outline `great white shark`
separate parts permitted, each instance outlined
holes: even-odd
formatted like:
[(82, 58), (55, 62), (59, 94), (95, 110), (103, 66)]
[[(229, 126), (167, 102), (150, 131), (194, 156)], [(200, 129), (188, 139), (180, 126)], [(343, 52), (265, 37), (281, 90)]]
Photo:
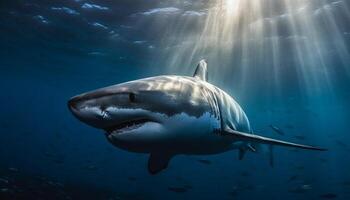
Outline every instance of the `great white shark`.
[(273, 164), (272, 153), (272, 146), (275, 145), (322, 151), (326, 149), (273, 139), (257, 135), (253, 132), (246, 114), (240, 106), (232, 97), (222, 90), (208, 82), (207, 63), (201, 59), (196, 69), (193, 77), (172, 75), (151, 77), (123, 83), (99, 89), (72, 97), (68, 102), (68, 106), (74, 116), (84, 123), (104, 131), (109, 142), (118, 147), (127, 151), (150, 154), (148, 162), (148, 169), (151, 174), (155, 174), (166, 168), (171, 158), (178, 154), (193, 155), (215, 154), (237, 149), (240, 161), (247, 151), (256, 152), (259, 144), (267, 144), (270, 148), (270, 164)]

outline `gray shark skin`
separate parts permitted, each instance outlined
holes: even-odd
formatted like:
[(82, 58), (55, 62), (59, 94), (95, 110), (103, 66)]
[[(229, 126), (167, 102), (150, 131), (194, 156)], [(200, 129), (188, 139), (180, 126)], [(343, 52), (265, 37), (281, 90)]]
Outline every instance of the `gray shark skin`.
[(326, 150), (320, 148), (281, 141), (259, 136), (253, 133), (246, 115), (238, 103), (229, 95), (217, 87), (207, 82), (207, 63), (202, 59), (197, 67), (193, 77), (183, 76), (159, 76), (136, 80), (99, 89), (73, 97), (68, 102), (68, 107), (76, 118), (89, 125), (105, 131), (108, 141), (117, 147), (128, 151), (149, 154), (148, 169), (151, 174), (155, 174), (166, 168), (171, 158), (177, 154), (196, 155), (203, 155), (220, 153), (235, 149), (239, 150), (239, 160), (243, 159), (246, 151), (256, 152), (258, 144), (266, 144), (270, 146), (271, 153), (270, 164), (273, 165), (272, 150), (272, 145), (277, 145), (314, 150)]

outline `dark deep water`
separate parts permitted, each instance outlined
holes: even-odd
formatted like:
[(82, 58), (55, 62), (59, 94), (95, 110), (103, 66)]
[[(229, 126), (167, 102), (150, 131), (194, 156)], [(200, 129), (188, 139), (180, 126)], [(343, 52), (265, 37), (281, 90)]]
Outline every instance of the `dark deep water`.
[[(350, 117), (350, 5), (348, 1), (309, 1), (307, 10), (314, 12), (314, 16), (295, 17), (286, 22), (282, 21), (257, 33), (254, 41), (242, 36), (251, 34), (245, 26), (246, 21), (241, 20), (237, 39), (241, 42), (228, 51), (226, 47), (220, 50), (220, 41), (215, 43), (208, 40), (206, 45), (196, 46), (186, 43), (174, 45), (179, 40), (202, 42), (191, 37), (200, 38), (201, 16), (211, 21), (207, 8), (213, 5), (203, 0), (196, 4), (191, 1), (127, 0), (101, 1), (67, 0), (62, 1), (10, 0), (0, 2), (0, 67), (1, 102), (0, 139), (0, 199), (7, 199), (327, 199), (350, 199), (350, 139), (348, 126)], [(267, 155), (250, 153), (240, 162), (236, 151), (210, 156), (177, 156), (172, 160), (168, 169), (154, 177), (147, 172), (147, 155), (131, 153), (113, 147), (105, 138), (103, 132), (81, 123), (73, 117), (67, 108), (67, 101), (71, 96), (97, 88), (136, 79), (164, 74), (192, 75), (196, 64), (201, 58), (208, 58), (210, 82), (224, 89), (238, 101), (247, 114), (255, 131), (262, 135), (295, 142), (317, 145), (328, 148), (328, 152), (312, 152), (279, 147), (275, 148), (275, 168), (270, 168)], [(273, 0), (268, 0), (269, 4), (259, 16), (263, 19), (274, 20), (273, 16), (283, 16), (285, 6), (271, 7)], [(282, 129), (284, 135), (277, 134), (271, 129), (270, 124)], [(293, 39), (304, 34), (301, 42)], [(217, 37), (232, 39), (224, 34)], [(161, 10), (154, 8), (169, 8)]]

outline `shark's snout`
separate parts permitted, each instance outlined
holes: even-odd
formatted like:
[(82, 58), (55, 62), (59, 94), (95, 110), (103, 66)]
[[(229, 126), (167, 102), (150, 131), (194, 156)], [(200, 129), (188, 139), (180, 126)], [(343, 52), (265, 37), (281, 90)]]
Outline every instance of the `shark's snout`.
[(82, 98), (79, 96), (75, 96), (71, 98), (70, 98), (67, 103), (68, 108), (73, 114), (75, 116), (78, 118), (80, 118), (79, 113), (80, 115), (78, 105), (82, 103)]
[(99, 106), (88, 103), (89, 99), (88, 101), (83, 95), (77, 95), (79, 96), (75, 96), (68, 100), (67, 104), (68, 108), (76, 118), (85, 123), (89, 125), (97, 128), (101, 128), (104, 127), (103, 115), (103, 111)]
[(72, 97), (72, 98), (68, 100), (67, 105), (70, 111), (71, 109), (72, 113), (74, 109), (75, 111), (78, 102), (78, 98), (74, 97)]
[(67, 103), (68, 108), (77, 119), (92, 127), (104, 130), (107, 137), (110, 142), (117, 146), (131, 151), (140, 152), (148, 152), (158, 142), (164, 140), (164, 128), (163, 126), (164, 116), (158, 112), (153, 112), (151, 105), (145, 104), (141, 104), (148, 99), (139, 95), (140, 93), (125, 92), (125, 91), (112, 93), (108, 92), (102, 93), (103, 89), (100, 90), (84, 93), (69, 99)]

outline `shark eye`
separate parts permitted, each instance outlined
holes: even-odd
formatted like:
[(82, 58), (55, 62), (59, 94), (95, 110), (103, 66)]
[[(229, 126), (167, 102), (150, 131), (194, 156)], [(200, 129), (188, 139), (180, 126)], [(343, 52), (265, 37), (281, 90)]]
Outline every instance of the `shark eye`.
[(135, 100), (135, 94), (133, 93), (129, 93), (129, 100), (130, 102), (134, 102)]

